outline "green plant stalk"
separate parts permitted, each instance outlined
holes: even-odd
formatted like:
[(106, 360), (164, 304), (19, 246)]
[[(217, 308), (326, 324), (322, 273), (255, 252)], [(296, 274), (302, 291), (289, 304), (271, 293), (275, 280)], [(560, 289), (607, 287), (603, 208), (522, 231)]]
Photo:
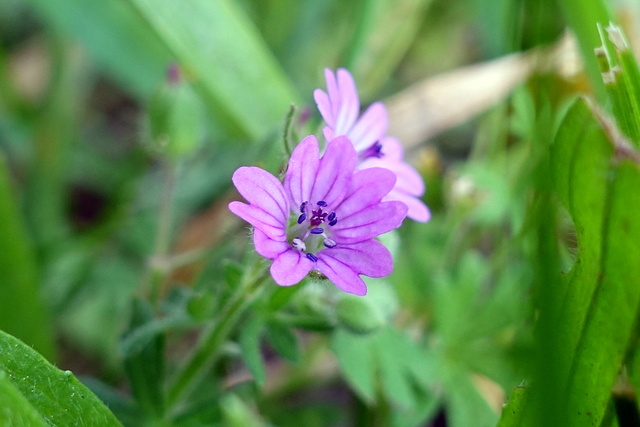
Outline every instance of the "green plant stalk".
[(152, 257), (152, 262), (150, 274), (149, 284), (150, 302), (155, 306), (159, 299), (161, 288), (167, 273), (169, 270), (167, 257), (169, 253), (172, 216), (173, 200), (177, 176), (178, 165), (169, 161), (165, 165), (164, 169), (165, 177), (163, 187), (163, 193), (159, 211), (158, 224), (156, 232), (156, 240), (154, 253)]
[(237, 326), (243, 315), (258, 297), (264, 289), (261, 285), (270, 278), (260, 259), (257, 261), (249, 273), (245, 273), (244, 278), (233, 294), (228, 300), (216, 321), (212, 323), (203, 331), (200, 341), (186, 363), (176, 375), (174, 380), (168, 388), (166, 405), (168, 413), (180, 403), (182, 398), (196, 385), (198, 380), (202, 377), (204, 372), (210, 368), (216, 360), (221, 347)]
[(295, 122), (295, 118), (297, 110), (295, 104), (291, 104), (286, 116), (285, 121), (283, 132), (283, 143), (285, 152), (288, 158), (291, 157), (294, 148), (296, 144), (295, 140), (294, 132)]
[(40, 273), (36, 259), (35, 249), (30, 243), (29, 236), (19, 210), (18, 200), (14, 193), (10, 180), (10, 176), (4, 156), (0, 155), (0, 218), (2, 222), (3, 230), (0, 236), (0, 270), (2, 274), (2, 283), (0, 287), (0, 329), (9, 333), (33, 347), (46, 358), (52, 361), (56, 360), (56, 352), (50, 318), (40, 295), (38, 277)]

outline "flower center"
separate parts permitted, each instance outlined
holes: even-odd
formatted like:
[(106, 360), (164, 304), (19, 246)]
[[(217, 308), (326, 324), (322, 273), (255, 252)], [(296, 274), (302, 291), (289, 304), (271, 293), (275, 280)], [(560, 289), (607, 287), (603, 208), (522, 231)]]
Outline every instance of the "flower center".
[(331, 232), (331, 228), (337, 224), (338, 220), (336, 213), (329, 209), (326, 201), (320, 201), (316, 202), (315, 206), (306, 200), (300, 206), (298, 217), (293, 216), (294, 222), (290, 225), (288, 234), (290, 243), (294, 249), (305, 253), (307, 258), (316, 263), (318, 259), (314, 254), (323, 249), (336, 247), (337, 243), (330, 237)]
[(358, 156), (361, 161), (373, 157), (377, 158), (381, 158), (385, 155), (382, 151), (382, 144), (378, 141), (377, 141), (367, 148), (359, 152)]

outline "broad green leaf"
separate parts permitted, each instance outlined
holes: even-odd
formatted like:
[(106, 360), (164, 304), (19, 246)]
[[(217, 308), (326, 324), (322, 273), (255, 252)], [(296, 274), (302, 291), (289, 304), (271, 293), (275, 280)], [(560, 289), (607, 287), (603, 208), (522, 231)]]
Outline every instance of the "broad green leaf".
[(520, 418), (522, 415), (522, 409), (524, 401), (524, 397), (527, 391), (526, 387), (516, 387), (511, 393), (506, 403), (503, 407), (500, 419), (496, 427), (516, 426), (520, 425)]
[(4, 332), (0, 332), (0, 371), (5, 372), (12, 385), (31, 405), (50, 426), (70, 426), (77, 425), (102, 427), (117, 426), (121, 425), (104, 404), (85, 386), (77, 380), (70, 371), (62, 371), (53, 366), (29, 346)]
[[(556, 344), (544, 349), (552, 352), (553, 369), (540, 372), (541, 381), (531, 383), (531, 395), (526, 397), (522, 418), (516, 425), (503, 422), (503, 425), (534, 426), (545, 416), (548, 423), (566, 426), (599, 425), (605, 418), (615, 380), (625, 360), (636, 331), (636, 322), (640, 300), (640, 285), (636, 270), (640, 262), (640, 247), (636, 244), (640, 236), (640, 221), (637, 216), (640, 206), (640, 155), (624, 141), (605, 131), (604, 122), (610, 131), (615, 126), (599, 113), (591, 111), (585, 102), (577, 101), (568, 111), (559, 129), (550, 157), (553, 179), (558, 193), (575, 225), (578, 243), (577, 261), (565, 282), (564, 299), (548, 326), (554, 325), (539, 332), (542, 338)], [(561, 400), (562, 404), (554, 411), (550, 411), (545, 399)]]
[(31, 244), (10, 184), (10, 179), (4, 158), (0, 155), (0, 217), (3, 229), (0, 235), (0, 328), (18, 337), (35, 348), (48, 358), (54, 357), (54, 348), (48, 316), (40, 296), (38, 285), (38, 268), (35, 257), (34, 249)]
[(38, 427), (41, 426), (46, 427), (47, 425), (44, 420), (30, 403), (11, 382), (5, 372), (0, 370), (0, 425), (11, 427), (28, 426)]
[(217, 124), (227, 131), (256, 139), (262, 137), (269, 131), (279, 126), (291, 103), (299, 99), (254, 26), (235, 2), (228, 0), (176, 2), (168, 0), (128, 0), (128, 2), (148, 24), (153, 31), (200, 88), (205, 100), (216, 114)]

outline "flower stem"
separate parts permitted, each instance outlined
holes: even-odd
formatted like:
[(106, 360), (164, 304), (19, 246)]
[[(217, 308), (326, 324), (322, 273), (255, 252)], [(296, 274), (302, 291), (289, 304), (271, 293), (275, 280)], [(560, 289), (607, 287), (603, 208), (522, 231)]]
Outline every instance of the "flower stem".
[(238, 324), (242, 316), (262, 292), (264, 288), (262, 285), (269, 277), (261, 262), (257, 262), (255, 267), (245, 274), (243, 279), (227, 302), (216, 321), (210, 324), (203, 332), (196, 348), (182, 368), (175, 377), (167, 392), (167, 407), (169, 411), (180, 403), (182, 398), (195, 386), (205, 371), (209, 369), (217, 359), (220, 348)]
[(149, 299), (154, 306), (156, 305), (160, 296), (161, 288), (168, 271), (166, 264), (171, 242), (170, 238), (173, 209), (173, 199), (177, 178), (178, 170), (178, 166), (172, 163), (165, 163), (163, 169), (164, 176), (163, 193), (160, 203), (155, 245), (151, 266), (149, 273)]

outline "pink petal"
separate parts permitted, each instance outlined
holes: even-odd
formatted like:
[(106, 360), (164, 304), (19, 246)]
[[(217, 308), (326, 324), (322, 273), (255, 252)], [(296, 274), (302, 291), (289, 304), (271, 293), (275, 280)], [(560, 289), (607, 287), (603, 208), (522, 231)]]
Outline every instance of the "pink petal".
[(335, 208), (340, 218), (347, 217), (364, 209), (374, 204), (378, 204), (391, 190), (395, 184), (396, 178), (392, 172), (382, 168), (369, 168), (357, 171), (353, 175), (350, 189), (341, 204)]
[(259, 229), (255, 228), (253, 234), (254, 245), (257, 252), (262, 256), (268, 259), (274, 259), (287, 250), (290, 249), (290, 245), (284, 240), (273, 240), (266, 234)]
[(386, 160), (397, 161), (403, 161), (404, 157), (404, 150), (402, 145), (399, 140), (393, 137), (384, 137), (380, 142), (382, 146), (381, 152), (383, 153)]
[(376, 102), (369, 107), (351, 130), (348, 135), (354, 143), (357, 151), (363, 150), (369, 147), (374, 143), (382, 139), (387, 131), (388, 121), (386, 110), (382, 103)]
[(319, 89), (316, 89), (313, 94), (318, 109), (324, 120), (329, 126), (334, 127), (335, 123), (333, 114), (331, 108), (331, 102), (328, 95), (323, 91)]
[(246, 204), (238, 201), (234, 201), (229, 204), (230, 211), (263, 232), (272, 239), (277, 240), (283, 240), (286, 238), (285, 231), (285, 225), (280, 220), (269, 213), (256, 206)]
[(357, 159), (357, 155), (350, 140), (346, 137), (342, 136), (336, 138), (328, 143), (326, 152), (320, 160), (316, 176), (309, 179), (316, 179), (309, 200), (313, 202), (324, 201), (330, 206), (334, 206), (341, 202), (343, 197), (349, 186), (349, 182), (355, 169)]
[(390, 252), (383, 244), (375, 240), (369, 240), (363, 242), (347, 245), (339, 245), (334, 248), (324, 250), (318, 254), (319, 259), (329, 257), (349, 266), (354, 272), (371, 277), (382, 277), (387, 276), (393, 272), (393, 260)]
[(362, 242), (373, 238), (399, 227), (402, 221), (406, 217), (407, 211), (407, 207), (404, 203), (396, 201), (389, 201), (374, 205), (366, 208), (345, 218), (339, 217), (339, 222), (332, 228), (334, 239), (341, 244), (350, 244)]
[(280, 181), (272, 175), (266, 171), (257, 167), (241, 167), (232, 175), (232, 180), (237, 190), (249, 203), (266, 212), (284, 225), (288, 219), (289, 213), (289, 205), (287, 196)]
[(329, 141), (333, 140), (335, 137), (335, 133), (331, 127), (329, 126), (327, 126), (323, 128), (323, 134), (326, 140)]
[(331, 104), (331, 113), (332, 121), (336, 122), (335, 121), (338, 115), (339, 111), (339, 105), (337, 101), (340, 95), (335, 75), (330, 69), (325, 69), (325, 78), (327, 89), (328, 97)]
[(300, 204), (306, 201), (309, 201), (320, 161), (319, 160), (319, 149), (318, 142), (315, 136), (311, 135), (303, 139), (294, 150), (288, 164), (284, 185), (290, 199), (293, 203)]
[(367, 169), (373, 167), (384, 168), (389, 170), (395, 174), (397, 178), (394, 189), (417, 196), (424, 194), (425, 189), (424, 182), (420, 174), (411, 166), (407, 163), (387, 160), (388, 158), (384, 157), (380, 159), (376, 158), (371, 158), (366, 160), (359, 165), (358, 169)]
[(418, 198), (412, 195), (404, 193), (395, 189), (394, 189), (383, 199), (386, 201), (398, 201), (404, 203), (408, 208), (407, 217), (419, 222), (428, 222), (431, 217), (431, 213), (428, 207)]
[(313, 262), (294, 249), (291, 249), (279, 255), (274, 261), (270, 269), (271, 274), (275, 282), (281, 286), (290, 286), (299, 283), (309, 272), (314, 266), (314, 262)]
[(337, 99), (332, 99), (331, 102), (335, 103), (339, 106), (333, 127), (336, 135), (347, 135), (358, 117), (360, 106), (359, 99), (355, 83), (350, 73), (344, 69), (337, 69), (337, 76), (339, 95)]
[(367, 290), (366, 285), (356, 272), (343, 262), (330, 256), (323, 254), (327, 251), (323, 251), (317, 255), (319, 255), (317, 266), (318, 270), (322, 273), (339, 288), (345, 292), (361, 296), (366, 295)]

